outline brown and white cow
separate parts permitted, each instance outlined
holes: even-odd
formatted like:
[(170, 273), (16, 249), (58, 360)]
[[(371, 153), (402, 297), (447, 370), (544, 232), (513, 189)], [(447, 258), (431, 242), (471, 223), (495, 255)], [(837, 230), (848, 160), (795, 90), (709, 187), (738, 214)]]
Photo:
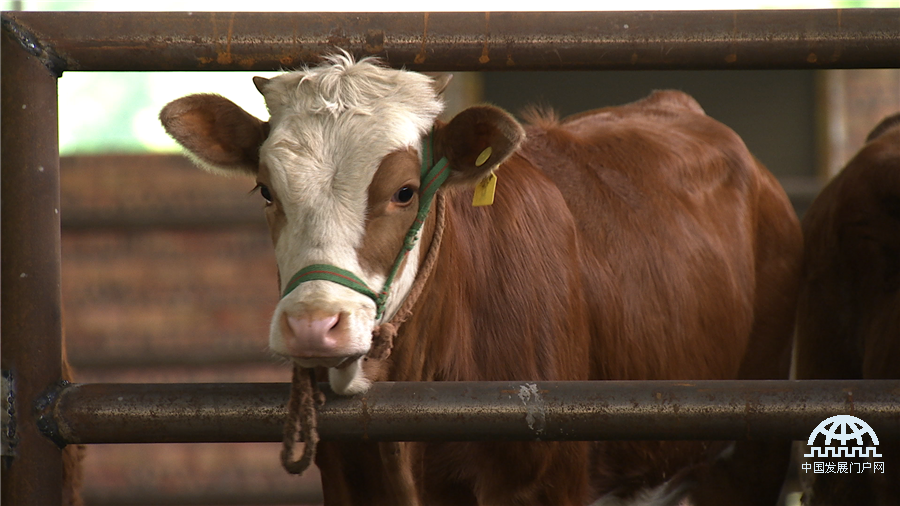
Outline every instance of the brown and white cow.
[[(160, 114), (166, 128), (205, 168), (255, 177), (266, 205), (284, 296), (276, 308), (270, 331), (270, 349), (306, 367), (326, 366), (332, 390), (345, 394), (363, 393), (372, 381), (609, 380), (786, 378), (801, 253), (800, 226), (782, 189), (733, 131), (708, 117), (692, 98), (680, 92), (659, 92), (633, 104), (585, 113), (563, 121), (537, 114), (525, 128), (505, 111), (487, 105), (467, 109), (445, 124), (439, 121), (441, 83), (425, 75), (386, 68), (373, 61), (333, 55), (322, 66), (255, 81), (272, 117), (263, 123), (219, 95), (193, 95), (171, 102)], [(775, 501), (787, 461), (787, 446), (686, 442), (387, 443), (349, 444), (322, 442), (317, 457), (327, 504), (494, 505), (676, 504), (688, 498), (696, 504), (771, 504)], [(415, 218), (425, 182), (420, 181), (420, 166), (444, 157), (449, 160), (450, 175), (441, 190), (447, 204), (437, 263), (386, 360), (366, 360), (375, 326), (390, 319), (414, 283), (420, 264), (436, 233), (435, 211), (428, 215), (418, 241), (402, 267), (378, 322), (374, 299), (330, 280), (311, 280), (290, 291), (289, 278), (309, 265), (328, 264), (376, 289), (381, 288)], [(488, 207), (472, 207), (473, 187), (494, 170), (499, 177), (495, 203)]]
[[(805, 251), (803, 275), (798, 303), (796, 354), (796, 375), (798, 379), (900, 379), (900, 113), (884, 119), (870, 134), (866, 143), (837, 176), (822, 190), (803, 219)], [(900, 444), (882, 442), (879, 449), (885, 472), (811, 476), (805, 478), (816, 478), (804, 495), (804, 504), (829, 505), (896, 505), (900, 499)]]

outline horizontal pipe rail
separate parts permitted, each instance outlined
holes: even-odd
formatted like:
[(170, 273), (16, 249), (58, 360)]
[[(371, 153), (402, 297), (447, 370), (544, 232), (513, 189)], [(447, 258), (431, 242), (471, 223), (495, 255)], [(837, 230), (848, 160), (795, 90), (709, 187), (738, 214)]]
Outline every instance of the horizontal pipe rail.
[[(659, 440), (708, 440), (781, 439), (805, 440), (821, 421), (833, 415), (848, 414), (864, 419), (882, 440), (900, 440), (900, 381), (820, 380), (812, 381), (721, 381), (471, 382), (377, 382), (365, 396), (339, 397), (322, 384), (327, 400), (319, 410), (319, 432), (322, 439), (353, 441), (392, 441)], [(62, 389), (42, 419), (45, 432), (60, 444), (87, 443), (224, 442), (279, 442), (290, 388), (288, 384), (77, 384)]]
[(3, 28), (15, 36), (22, 46), (58, 72), (69, 70), (165, 71), (170, 70), (277, 70), (318, 62), (323, 54), (340, 47), (358, 56), (382, 56), (391, 66), (434, 71), (664, 69), (803, 69), (900, 67), (900, 9), (854, 9), (842, 10), (615, 12), (369, 13), (89, 13), (4, 12)]

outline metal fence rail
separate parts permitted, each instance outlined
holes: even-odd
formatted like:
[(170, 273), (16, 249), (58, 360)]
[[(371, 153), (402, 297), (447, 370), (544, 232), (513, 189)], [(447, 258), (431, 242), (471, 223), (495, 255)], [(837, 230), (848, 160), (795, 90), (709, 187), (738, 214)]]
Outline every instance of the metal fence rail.
[[(320, 386), (328, 398), (319, 413), (319, 432), (322, 439), (372, 441), (676, 440), (807, 439), (813, 427), (829, 416), (848, 413), (864, 419), (881, 439), (900, 439), (900, 381), (828, 381), (738, 381), (480, 382), (376, 383), (365, 396), (345, 397), (332, 394), (324, 383)], [(60, 443), (254, 442), (281, 441), (290, 384), (84, 384), (65, 387), (41, 418), (44, 429)]]
[[(434, 71), (641, 69), (803, 69), (900, 67), (900, 9), (862, 9), (856, 10), (567, 13), (258, 14), (250, 13), (40, 13), (6, 12), (2, 14), (2, 179), (2, 370), (14, 388), (8, 409), (14, 420), (3, 456), (2, 503), (25, 505), (60, 504), (62, 459), (56, 446), (38, 431), (39, 413), (61, 378), (59, 174), (55, 77), (68, 70), (276, 70), (314, 62), (338, 46), (358, 56), (379, 55), (391, 66)], [(521, 385), (379, 385), (363, 399), (332, 399), (322, 413), (322, 436), (380, 439), (439, 437), (427, 431), (447, 431), (443, 438), (461, 438), (460, 427), (484, 426), (478, 437), (507, 439), (562, 438), (690, 438), (803, 437), (799, 422), (835, 413), (862, 414), (882, 438), (897, 436), (897, 382), (819, 385), (802, 383), (783, 391), (763, 386), (728, 382), (699, 386), (632, 385), (633, 393), (576, 391), (560, 384), (536, 384), (543, 404), (519, 397)], [(237, 440), (237, 430), (202, 436), (237, 413), (262, 419), (254, 437), (269, 441), (287, 395), (287, 386), (221, 386), (83, 385), (64, 389), (55, 405), (56, 418), (42, 418), (62, 426), (55, 434), (67, 441), (99, 442), (104, 439)], [(123, 421), (146, 422), (164, 414), (175, 421), (155, 425), (137, 434)], [(216, 410), (209, 402), (230, 397), (233, 411)], [(243, 388), (268, 389), (254, 405)], [(445, 388), (464, 388), (441, 399), (436, 393)], [(653, 428), (643, 433), (635, 429), (644, 423)], [(427, 416), (430, 424), (409, 423)], [(595, 403), (571, 397), (584, 394)]]
[(637, 69), (712, 69), (863, 68), (900, 66), (900, 12), (896, 9), (855, 9), (847, 10), (735, 11), (527, 13), (134, 13), (4, 13), (4, 27), (55, 70), (270, 70), (295, 67), (318, 60), (321, 54), (338, 46), (359, 56), (377, 55), (396, 67), (436, 71)]

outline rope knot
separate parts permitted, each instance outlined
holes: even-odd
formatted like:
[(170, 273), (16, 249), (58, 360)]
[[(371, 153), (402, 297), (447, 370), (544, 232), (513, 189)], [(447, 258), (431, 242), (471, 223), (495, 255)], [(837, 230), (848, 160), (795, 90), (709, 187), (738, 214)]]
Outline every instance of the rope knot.
[(399, 329), (398, 325), (392, 322), (385, 322), (375, 328), (373, 332), (372, 346), (366, 357), (375, 360), (384, 360), (389, 356), (393, 346), (393, 341), (397, 334)]
[(409, 234), (406, 235), (404, 239), (403, 249), (406, 253), (412, 250), (417, 242), (418, 233), (417, 229), (416, 231), (411, 230)]

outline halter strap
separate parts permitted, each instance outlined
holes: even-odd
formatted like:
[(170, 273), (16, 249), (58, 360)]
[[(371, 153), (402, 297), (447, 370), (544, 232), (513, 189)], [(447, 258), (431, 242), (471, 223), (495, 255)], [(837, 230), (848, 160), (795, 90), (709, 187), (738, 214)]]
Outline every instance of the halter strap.
[(418, 234), (426, 220), (436, 193), (449, 176), (449, 162), (445, 156), (433, 164), (433, 155), (434, 129), (432, 129), (424, 144), (420, 178), (420, 196), (419, 209), (415, 220), (406, 234), (403, 244), (381, 290), (377, 292), (370, 288), (360, 277), (349, 271), (327, 264), (315, 264), (305, 267), (292, 276), (281, 297), (285, 297), (304, 282), (318, 280), (330, 281), (346, 287), (372, 299), (376, 306), (376, 319), (380, 319), (384, 314), (390, 290), (401, 265), (418, 240)]

